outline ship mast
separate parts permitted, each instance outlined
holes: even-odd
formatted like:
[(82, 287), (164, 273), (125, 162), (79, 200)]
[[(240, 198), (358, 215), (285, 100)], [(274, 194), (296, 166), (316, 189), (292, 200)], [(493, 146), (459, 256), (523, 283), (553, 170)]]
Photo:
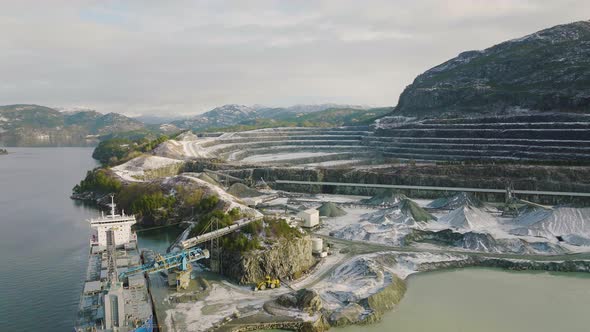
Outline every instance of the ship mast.
[(111, 208), (111, 217), (115, 218), (115, 210), (116, 204), (114, 202), (114, 195), (110, 195), (111, 199), (111, 203), (109, 204), (108, 204)]

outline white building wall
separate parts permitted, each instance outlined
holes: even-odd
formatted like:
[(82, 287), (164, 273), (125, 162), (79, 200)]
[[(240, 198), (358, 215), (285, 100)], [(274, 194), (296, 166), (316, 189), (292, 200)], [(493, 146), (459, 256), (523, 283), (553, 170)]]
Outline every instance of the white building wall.
[(107, 246), (107, 239), (106, 234), (108, 230), (112, 229), (114, 232), (115, 245), (122, 245), (129, 242), (133, 240), (132, 235), (131, 228), (131, 224), (125, 223), (126, 224), (101, 225), (97, 227), (98, 236), (98, 240), (99, 246)]
[(315, 209), (307, 209), (309, 210), (302, 211), (298, 214), (300, 218), (302, 218), (303, 222), (303, 226), (308, 228), (317, 226), (319, 223), (319, 211)]

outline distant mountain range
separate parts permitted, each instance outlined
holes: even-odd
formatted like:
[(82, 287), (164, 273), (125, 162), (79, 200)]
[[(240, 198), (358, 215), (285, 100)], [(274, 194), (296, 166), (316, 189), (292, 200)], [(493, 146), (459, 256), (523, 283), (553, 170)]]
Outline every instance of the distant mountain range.
[(14, 105), (0, 106), (0, 144), (11, 146), (30, 146), (81, 145), (94, 144), (91, 136), (125, 132), (144, 129), (145, 125), (138, 121), (117, 113), (104, 114), (91, 110), (67, 111), (60, 111), (56, 109), (38, 105), (18, 104)]
[(245, 128), (254, 128), (281, 125), (348, 125), (371, 123), (374, 118), (390, 113), (391, 109), (369, 109), (365, 106), (329, 104), (313, 105), (298, 105), (282, 108), (274, 108), (261, 106), (225, 105), (196, 116), (182, 119), (177, 116), (143, 116), (132, 118), (116, 113), (103, 114), (96, 111), (82, 108), (67, 109), (25, 104), (0, 106), (0, 145), (13, 146), (69, 146), (94, 145), (99, 137), (131, 137), (136, 138), (148, 134), (152, 136), (162, 133), (171, 134), (185, 129), (200, 130), (207, 130), (241, 126)]
[(421, 74), (400, 95), (395, 114), (416, 117), (441, 117), (496, 113), (503, 114), (511, 110), (570, 111), (590, 113), (590, 21), (582, 21), (569, 24), (560, 25), (534, 33), (524, 37), (504, 42), (481, 51), (468, 51)]
[(174, 121), (178, 121), (183, 120), (188, 118), (188, 116), (183, 116), (169, 115), (171, 116), (163, 115), (139, 115), (141, 116), (137, 116), (131, 117), (134, 119), (143, 123), (147, 125), (157, 125), (166, 124), (170, 123)]
[(311, 113), (315, 113), (330, 110), (337, 110), (350, 109), (362, 111), (369, 109), (367, 106), (351, 105), (329, 104), (309, 105), (297, 105), (289, 107), (269, 107), (256, 105), (254, 106), (249, 106), (233, 104), (229, 104), (218, 107), (199, 115), (185, 119), (171, 122), (172, 125), (182, 129), (191, 129), (196, 130), (214, 128), (223, 128), (245, 124), (249, 124), (255, 121), (263, 119), (280, 120), (294, 119)]

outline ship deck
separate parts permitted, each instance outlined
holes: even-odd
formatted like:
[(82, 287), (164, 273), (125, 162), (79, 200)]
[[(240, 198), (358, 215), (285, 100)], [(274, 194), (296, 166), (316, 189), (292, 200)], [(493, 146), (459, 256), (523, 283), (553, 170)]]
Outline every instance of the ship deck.
[[(118, 331), (124, 332), (138, 330), (151, 332), (150, 328), (140, 327), (146, 322), (151, 321), (153, 315), (151, 301), (148, 291), (147, 282), (143, 274), (129, 276), (127, 284), (110, 285), (107, 279), (107, 265), (108, 265), (106, 248), (97, 246), (91, 246), (90, 254), (84, 287), (81, 297), (78, 318), (76, 325), (76, 331), (112, 331), (112, 329), (105, 329), (105, 313), (104, 298), (112, 287), (122, 287), (122, 292), (124, 299), (124, 307), (125, 321), (121, 323)], [(141, 265), (141, 258), (135, 241), (117, 248), (114, 252), (116, 256), (116, 267), (118, 273), (125, 272), (127, 269)]]

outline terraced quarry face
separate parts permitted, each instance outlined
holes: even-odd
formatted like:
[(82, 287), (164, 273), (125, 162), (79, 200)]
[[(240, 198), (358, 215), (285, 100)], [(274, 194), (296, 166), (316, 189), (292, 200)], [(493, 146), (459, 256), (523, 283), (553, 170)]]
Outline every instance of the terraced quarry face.
[(542, 113), (528, 113), (515, 116), (425, 120), (396, 122), (396, 118), (384, 118), (374, 127), (365, 126), (329, 128), (305, 128), (297, 127), (264, 129), (232, 133), (213, 134), (209, 137), (199, 137), (188, 132), (158, 147), (155, 151), (157, 155), (179, 159), (196, 158), (220, 158), (230, 163), (245, 164), (320, 167), (366, 166), (388, 164), (395, 160), (442, 161), (471, 160), (509, 160), (527, 162), (532, 161), (577, 162), (590, 160), (590, 117), (586, 115)]
[(344, 127), (340, 128), (281, 128), (265, 129), (234, 133), (225, 133), (215, 137), (197, 137), (191, 134), (186, 134), (179, 137), (177, 141), (170, 141), (156, 149), (156, 154), (174, 158), (189, 158), (193, 157), (220, 158), (232, 163), (247, 164), (259, 164), (317, 166), (344, 165), (374, 162), (377, 156), (375, 152), (367, 150), (365, 140), (372, 134), (369, 127)]
[(394, 118), (384, 118), (380, 122), (374, 136), (369, 143), (385, 155), (400, 158), (409, 158), (429, 160), (519, 160), (524, 162), (536, 160), (553, 161), (590, 161), (590, 117), (586, 115), (572, 114), (520, 112), (524, 114), (467, 118), (438, 119), (404, 122)]

